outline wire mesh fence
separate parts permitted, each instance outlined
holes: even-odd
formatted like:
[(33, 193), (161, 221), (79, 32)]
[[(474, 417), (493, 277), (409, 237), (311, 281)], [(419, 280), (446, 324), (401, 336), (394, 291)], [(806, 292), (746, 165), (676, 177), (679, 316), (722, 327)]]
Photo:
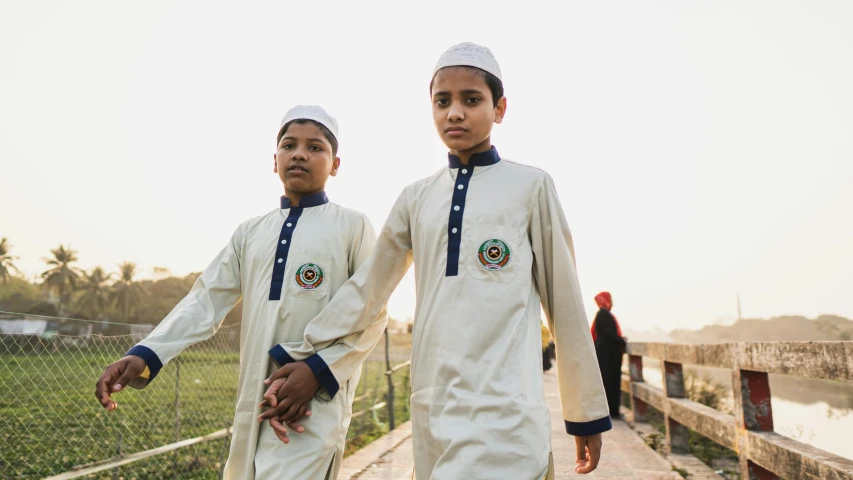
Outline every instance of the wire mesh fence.
[[(68, 336), (44, 334), (0, 334), (0, 439), (3, 443), (0, 455), (0, 478), (11, 479), (43, 478), (99, 465), (109, 465), (126, 456), (221, 431), (232, 424), (238, 375), (240, 325), (222, 327), (214, 337), (189, 348), (162, 369), (156, 380), (143, 390), (127, 389), (115, 397), (120, 408), (108, 414), (94, 398), (95, 381), (106, 366), (125, 354), (145, 334)], [(408, 360), (411, 346), (409, 334), (392, 335), (387, 343), (383, 339), (365, 364), (354, 404), (347, 451), (351, 453), (387, 432), (391, 423), (407, 421), (409, 412), (409, 368), (401, 368), (388, 375), (388, 361), (398, 364)], [(222, 435), (216, 439), (197, 443), (83, 477), (123, 479), (172, 478), (219, 479), (228, 453), (230, 436)], [(394, 389), (394, 397), (389, 396), (389, 378)]]

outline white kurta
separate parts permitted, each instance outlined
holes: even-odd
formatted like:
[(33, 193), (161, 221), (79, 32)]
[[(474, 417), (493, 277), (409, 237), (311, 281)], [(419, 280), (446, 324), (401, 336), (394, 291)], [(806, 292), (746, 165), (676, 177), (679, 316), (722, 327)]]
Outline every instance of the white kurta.
[(370, 345), (381, 332), (371, 323), (414, 260), (417, 286), (417, 303), (413, 334), (411, 405), (416, 476), (419, 480), (494, 479), (540, 480), (547, 472), (550, 449), (550, 421), (542, 384), (540, 301), (556, 345), (560, 393), (568, 434), (589, 435), (609, 430), (611, 422), (576, 273), (571, 235), (551, 178), (542, 170), (499, 159), (495, 149), (473, 156), (468, 166), (451, 155), (450, 166), (403, 189), (377, 241), (376, 253), (341, 289), (327, 308), (306, 327), (304, 344), (287, 350), (296, 359), (319, 352), (338, 379), (349, 376), (365, 350), (323, 349), (349, 334), (348, 345)]
[[(335, 479), (343, 454), (344, 443), (351, 416), (351, 404), (360, 374), (360, 365), (353, 365), (339, 383), (318, 356), (308, 361), (321, 381), (324, 400), (315, 398), (310, 404), (314, 415), (300, 421), (306, 432), (291, 435), (291, 443), (285, 446), (266, 422), (258, 424), (265, 379), (276, 367), (274, 363), (285, 363), (289, 360), (273, 347), (279, 344), (301, 343), (307, 323), (324, 308), (342, 285), (370, 255), (375, 241), (375, 232), (365, 215), (328, 202), (325, 192), (302, 198), (299, 208), (290, 208), (289, 199), (282, 197), (282, 208), (243, 223), (236, 230), (230, 242), (202, 273), (189, 293), (147, 338), (129, 352), (145, 359), (153, 378), (162, 366), (190, 345), (212, 337), (230, 309), (243, 297), (243, 318), (241, 327), (239, 384), (230, 453), (225, 469), (226, 479), (324, 479), (328, 471)], [(387, 321), (383, 307), (379, 306), (372, 319), (381, 330)]]

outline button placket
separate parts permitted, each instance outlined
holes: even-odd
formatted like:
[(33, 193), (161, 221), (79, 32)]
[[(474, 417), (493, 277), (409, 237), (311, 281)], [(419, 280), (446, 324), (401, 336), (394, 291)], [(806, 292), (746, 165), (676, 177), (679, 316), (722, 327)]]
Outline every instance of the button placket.
[(281, 229), (279, 240), (277, 245), (272, 275), (269, 300), (280, 300), (282, 293), (284, 280), (284, 276), (287, 264), (287, 260), (293, 233), (295, 231), (296, 225), (304, 209), (299, 207), (293, 207), (290, 211)]
[(461, 245), (462, 229), (462, 223), (464, 215), (464, 211), (468, 188), (474, 169), (473, 165), (459, 169), (456, 180), (451, 203), (452, 207), (449, 214), (448, 231), (448, 248), (447, 255), (446, 276), (454, 276), (458, 275), (458, 268)]

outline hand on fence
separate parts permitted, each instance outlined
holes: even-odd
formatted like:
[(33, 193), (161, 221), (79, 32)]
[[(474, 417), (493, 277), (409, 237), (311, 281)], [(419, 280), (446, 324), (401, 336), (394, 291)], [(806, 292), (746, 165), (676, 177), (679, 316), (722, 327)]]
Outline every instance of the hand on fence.
[(109, 411), (114, 411), (118, 405), (115, 401), (111, 399), (111, 395), (120, 391), (133, 380), (139, 377), (144, 371), (146, 367), (145, 361), (141, 358), (133, 355), (129, 355), (115, 362), (107, 367), (97, 381), (95, 395), (101, 404)]
[(599, 463), (602, 447), (602, 434), (598, 434), (589, 436), (575, 436), (576, 448), (576, 463), (575, 472), (581, 474), (586, 474), (591, 472), (596, 469)]

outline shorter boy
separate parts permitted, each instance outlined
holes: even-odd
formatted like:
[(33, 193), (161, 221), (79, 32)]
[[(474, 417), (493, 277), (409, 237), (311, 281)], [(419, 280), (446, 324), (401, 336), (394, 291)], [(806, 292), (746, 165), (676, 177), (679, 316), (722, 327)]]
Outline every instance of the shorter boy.
[[(298, 364), (303, 368), (312, 368), (313, 391), (323, 394), (330, 401), (314, 400), (312, 410), (319, 415), (305, 418), (302, 434), (289, 439), (286, 427), (258, 423), (265, 379), (274, 369), (264, 346), (274, 343), (301, 344), (305, 326), (326, 306), (341, 286), (370, 255), (375, 241), (375, 233), (366, 215), (330, 203), (324, 189), (329, 176), (336, 176), (339, 168), (337, 122), (319, 106), (298, 106), (288, 111), (280, 125), (273, 169), (283, 183), (285, 195), (280, 198), (281, 207), (240, 224), (226, 246), (200, 276), (189, 293), (147, 338), (131, 349), (124, 358), (107, 367), (97, 383), (96, 397), (110, 412), (118, 406), (109, 396), (127, 385), (142, 389), (156, 377), (162, 366), (191, 345), (211, 337), (242, 296), (244, 312), (241, 328), (240, 371), (230, 455), (223, 474), (225, 479), (329, 479), (337, 477), (351, 414), (351, 405), (361, 368), (339, 382), (324, 372), (325, 364), (319, 356)], [(387, 321), (383, 307), (374, 317), (380, 330)], [(306, 413), (307, 405), (301, 404), (298, 414)], [(344, 395), (333, 395), (340, 389)]]

